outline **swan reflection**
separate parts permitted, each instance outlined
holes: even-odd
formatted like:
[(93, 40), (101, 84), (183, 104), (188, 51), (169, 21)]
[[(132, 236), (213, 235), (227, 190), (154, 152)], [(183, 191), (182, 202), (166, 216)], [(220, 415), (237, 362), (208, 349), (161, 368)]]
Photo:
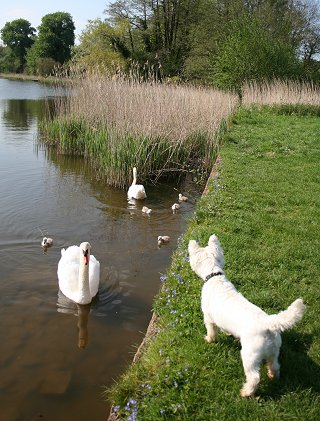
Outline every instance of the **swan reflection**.
[(88, 344), (88, 322), (91, 305), (91, 303), (83, 305), (82, 304), (78, 304), (69, 299), (59, 290), (58, 292), (57, 311), (61, 313), (73, 314), (78, 317), (78, 321), (77, 325), (78, 329), (78, 347), (82, 349), (86, 348)]
[(107, 320), (106, 325), (117, 324), (120, 316), (123, 328), (131, 331), (138, 311), (135, 305), (130, 298), (136, 285), (132, 277), (131, 271), (124, 268), (120, 270), (112, 266), (106, 266), (103, 270), (107, 273), (101, 280), (98, 293), (92, 300), (91, 303), (85, 305), (76, 303), (64, 295), (60, 289), (58, 289), (57, 298), (57, 310), (59, 313), (70, 314), (78, 317), (77, 328), (78, 326), (78, 347), (82, 349), (88, 346), (89, 340), (88, 326), (89, 318), (89, 312), (94, 319), (101, 318)]
[(90, 312), (91, 303), (89, 304), (83, 305), (77, 304), (78, 312), (78, 347), (82, 349), (83, 349), (87, 346), (88, 342), (88, 316)]

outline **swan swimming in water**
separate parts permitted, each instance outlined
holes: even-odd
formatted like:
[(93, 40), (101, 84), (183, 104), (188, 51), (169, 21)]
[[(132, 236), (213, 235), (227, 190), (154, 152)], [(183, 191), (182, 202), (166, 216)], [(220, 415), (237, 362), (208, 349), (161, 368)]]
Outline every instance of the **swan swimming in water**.
[(179, 200), (180, 202), (184, 202), (188, 201), (188, 197), (185, 196), (180, 193), (179, 194)]
[(42, 247), (45, 248), (50, 248), (53, 244), (53, 239), (48, 237), (43, 237), (41, 244)]
[(91, 302), (93, 297), (97, 294), (99, 286), (100, 268), (100, 263), (94, 256), (90, 254), (91, 245), (87, 242), (83, 242), (78, 246), (71, 246), (66, 249), (61, 249), (61, 258), (58, 264), (58, 276), (60, 289), (65, 296), (79, 304), (87, 304)]
[(142, 213), (149, 214), (151, 213), (152, 209), (148, 208), (147, 206), (143, 206), (142, 209)]
[(143, 185), (136, 184), (137, 180), (137, 170), (135, 166), (133, 169), (133, 180), (132, 184), (129, 188), (127, 193), (128, 199), (133, 199), (131, 198), (137, 199), (139, 200), (144, 199), (147, 197), (146, 194), (145, 189)]
[(164, 236), (158, 236), (158, 246), (161, 246), (162, 244), (166, 244), (170, 242), (170, 236), (166, 236), (166, 235)]
[(174, 203), (171, 207), (171, 208), (173, 211), (174, 213), (175, 211), (180, 209), (180, 205), (176, 203)]

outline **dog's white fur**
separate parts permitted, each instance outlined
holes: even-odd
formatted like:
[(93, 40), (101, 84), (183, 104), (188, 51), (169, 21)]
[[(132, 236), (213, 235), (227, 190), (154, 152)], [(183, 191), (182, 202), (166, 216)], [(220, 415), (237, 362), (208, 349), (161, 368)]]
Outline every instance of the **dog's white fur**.
[(191, 268), (204, 280), (211, 273), (221, 272), (221, 275), (215, 275), (205, 282), (202, 289), (202, 296), (201, 305), (204, 317), (204, 321), (207, 331), (205, 339), (209, 343), (215, 340), (217, 327), (239, 339), (241, 343), (241, 356), (246, 379), (240, 393), (242, 397), (252, 396), (255, 392), (260, 380), (260, 368), (262, 361), (266, 361), (268, 370), (268, 377), (271, 379), (279, 377), (280, 369), (278, 359), (281, 343), (280, 332), (290, 328), (302, 318), (305, 307), (302, 299), (295, 300), (286, 310), (274, 315), (269, 315), (246, 299), (225, 276), (223, 271), (224, 265), (224, 257), (223, 250), (216, 235), (211, 235), (208, 242), (208, 246), (203, 248), (194, 240), (189, 241), (189, 252)]

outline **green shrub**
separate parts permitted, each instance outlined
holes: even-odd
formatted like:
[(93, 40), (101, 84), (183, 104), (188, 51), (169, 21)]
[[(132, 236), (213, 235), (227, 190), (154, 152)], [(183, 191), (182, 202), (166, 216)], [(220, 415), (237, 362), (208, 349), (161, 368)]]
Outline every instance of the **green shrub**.
[(218, 50), (213, 72), (213, 81), (215, 85), (221, 88), (236, 90), (240, 92), (241, 87), (245, 81), (249, 81), (270, 80), (274, 78), (296, 78), (299, 74), (299, 65), (294, 52), (293, 48), (289, 45), (275, 38), (262, 27), (261, 23), (257, 20), (252, 20), (243, 18), (240, 23), (230, 24), (235, 29), (227, 38), (223, 43)]

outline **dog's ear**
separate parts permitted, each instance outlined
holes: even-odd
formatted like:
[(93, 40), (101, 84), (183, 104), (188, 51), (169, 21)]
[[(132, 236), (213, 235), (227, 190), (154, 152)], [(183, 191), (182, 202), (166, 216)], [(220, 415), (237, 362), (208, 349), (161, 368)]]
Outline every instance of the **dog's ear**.
[(192, 251), (197, 250), (195, 249), (199, 248), (199, 246), (196, 240), (190, 240), (189, 243), (188, 248), (189, 252)]
[(210, 236), (208, 242), (209, 247), (211, 245), (218, 246), (216, 245), (220, 246), (220, 243), (217, 236), (214, 234)]
[(224, 258), (224, 253), (219, 240), (217, 236), (213, 234), (213, 235), (210, 236), (208, 243), (208, 247), (210, 251), (213, 255), (219, 264), (221, 268), (224, 268), (224, 263), (225, 265)]

